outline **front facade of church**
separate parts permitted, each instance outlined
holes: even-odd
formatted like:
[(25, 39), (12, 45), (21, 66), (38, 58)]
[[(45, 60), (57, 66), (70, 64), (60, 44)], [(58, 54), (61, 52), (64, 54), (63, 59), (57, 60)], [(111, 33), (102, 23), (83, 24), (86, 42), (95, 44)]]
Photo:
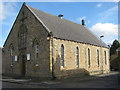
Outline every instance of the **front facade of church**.
[(63, 77), (78, 76), (82, 74), (94, 74), (109, 73), (109, 50), (107, 47), (99, 46), (82, 42), (78, 42), (73, 40), (68, 40), (55, 37), (53, 33), (49, 33), (46, 29), (46, 27), (42, 22), (40, 23), (38, 19), (24, 3), (18, 15), (18, 16), (4, 45), (3, 52), (3, 74), (13, 76), (17, 76), (40, 77), (46, 78), (46, 77), (50, 78), (54, 77), (61, 78)]

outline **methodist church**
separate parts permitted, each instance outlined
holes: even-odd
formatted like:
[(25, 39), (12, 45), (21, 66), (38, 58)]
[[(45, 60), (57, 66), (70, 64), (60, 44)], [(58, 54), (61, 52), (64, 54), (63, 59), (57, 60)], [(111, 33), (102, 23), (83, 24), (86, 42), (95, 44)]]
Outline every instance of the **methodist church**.
[(65, 19), (63, 17), (61, 14), (57, 16), (53, 15), (31, 7), (23, 3), (23, 4), (16, 19), (6, 40), (3, 47), (3, 73), (4, 75), (15, 76), (32, 77), (43, 78), (60, 78), (78, 76), (85, 74), (94, 75), (96, 74), (109, 73), (110, 69), (108, 68), (110, 67), (109, 60), (109, 49), (105, 43), (96, 36), (88, 29), (85, 27), (84, 20), (82, 20), (82, 24), (81, 25)]

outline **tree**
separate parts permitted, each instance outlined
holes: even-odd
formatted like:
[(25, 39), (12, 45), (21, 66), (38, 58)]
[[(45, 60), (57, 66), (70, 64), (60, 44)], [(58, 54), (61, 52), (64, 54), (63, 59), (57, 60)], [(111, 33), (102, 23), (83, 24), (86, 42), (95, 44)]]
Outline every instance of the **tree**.
[(115, 69), (113, 70), (119, 70), (120, 61), (118, 55), (116, 54), (116, 50), (119, 46), (120, 48), (120, 43), (116, 40), (115, 39), (112, 45), (111, 44), (110, 53), (110, 64), (111, 70)]
[(116, 49), (120, 46), (120, 44), (118, 40), (114, 40), (113, 44), (111, 46), (110, 51), (110, 55), (111, 55), (116, 53)]

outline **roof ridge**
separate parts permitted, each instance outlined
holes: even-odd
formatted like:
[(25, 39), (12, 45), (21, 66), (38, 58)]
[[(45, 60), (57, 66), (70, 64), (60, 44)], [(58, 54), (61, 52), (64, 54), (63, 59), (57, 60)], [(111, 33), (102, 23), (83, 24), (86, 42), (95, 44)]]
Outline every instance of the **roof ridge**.
[(26, 5), (26, 6), (31, 8), (35, 10), (38, 10), (49, 15), (57, 17), (56, 15), (51, 14), (38, 9), (34, 8), (30, 6)]
[[(34, 8), (30, 6), (26, 5), (28, 7), (33, 8), (31, 9), (42, 11), (42, 12), (52, 16), (54, 16), (58, 18), (60, 18), (58, 16), (48, 13), (38, 9)], [(81, 24), (74, 22), (64, 18), (61, 19), (64, 20), (71, 22), (75, 24), (81, 25)]]

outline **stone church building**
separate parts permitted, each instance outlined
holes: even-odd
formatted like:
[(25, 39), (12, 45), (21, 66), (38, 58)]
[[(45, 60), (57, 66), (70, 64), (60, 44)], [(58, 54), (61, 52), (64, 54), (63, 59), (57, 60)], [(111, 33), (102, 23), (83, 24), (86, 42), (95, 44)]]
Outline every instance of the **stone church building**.
[(65, 77), (78, 76), (84, 74), (94, 75), (95, 74), (108, 73), (109, 71), (109, 49), (105, 43), (103, 42), (85, 27), (83, 22), (83, 25), (78, 24), (62, 18), (63, 15), (61, 15), (55, 16), (33, 8), (29, 6), (24, 3), (22, 6), (9, 34), (4, 44), (3, 49), (3, 74), (13, 76), (20, 76), (44, 78), (50, 78), (54, 77), (59, 78)]

